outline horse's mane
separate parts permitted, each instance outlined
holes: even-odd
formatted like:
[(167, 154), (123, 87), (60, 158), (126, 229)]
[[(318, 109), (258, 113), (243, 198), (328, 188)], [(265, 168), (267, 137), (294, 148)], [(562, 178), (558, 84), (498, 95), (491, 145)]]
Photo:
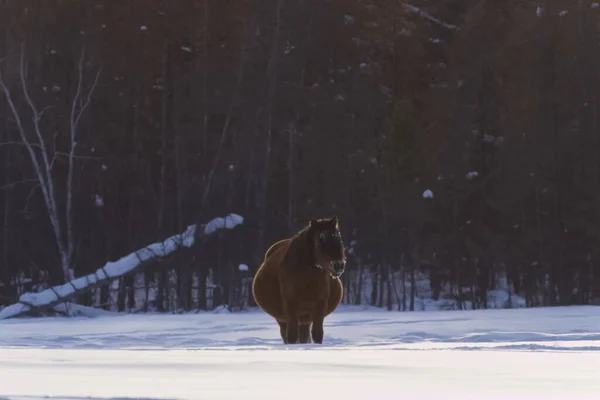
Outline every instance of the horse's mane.
[(299, 231), (291, 238), (287, 249), (283, 257), (283, 262), (288, 265), (298, 265), (302, 266), (315, 264), (316, 260), (314, 254), (314, 245), (312, 240), (311, 240), (314, 233), (314, 228), (309, 224)]

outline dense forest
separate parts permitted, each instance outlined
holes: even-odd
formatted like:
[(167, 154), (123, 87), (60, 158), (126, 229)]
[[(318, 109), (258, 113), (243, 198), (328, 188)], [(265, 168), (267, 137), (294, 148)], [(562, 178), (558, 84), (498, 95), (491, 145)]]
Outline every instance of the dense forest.
[(487, 292), (495, 290), (502, 275), (507, 290), (525, 299), (527, 307), (598, 303), (600, 298), (600, 4), (591, 0), (319, 0), (152, 0), (119, 2), (104, 0), (2, 0), (0, 16), (0, 244), (0, 306), (15, 303), (22, 293), (50, 287), (89, 273), (140, 248), (232, 212), (244, 217), (244, 223), (201, 239), (189, 251), (180, 251), (77, 298), (79, 303), (117, 310), (181, 311), (252, 305), (247, 288), (269, 245), (296, 232), (312, 218), (337, 215), (348, 254), (345, 303), (413, 310), (419, 281), (426, 278), (434, 299), (444, 296), (475, 309), (488, 307)]

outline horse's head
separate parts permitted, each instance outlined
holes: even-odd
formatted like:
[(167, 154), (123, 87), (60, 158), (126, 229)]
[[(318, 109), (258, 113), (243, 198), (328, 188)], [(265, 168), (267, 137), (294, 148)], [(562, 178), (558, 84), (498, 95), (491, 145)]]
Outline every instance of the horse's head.
[(310, 238), (312, 242), (316, 264), (335, 277), (341, 276), (344, 271), (346, 263), (345, 257), (344, 246), (342, 240), (337, 215), (329, 219), (311, 219), (309, 226)]

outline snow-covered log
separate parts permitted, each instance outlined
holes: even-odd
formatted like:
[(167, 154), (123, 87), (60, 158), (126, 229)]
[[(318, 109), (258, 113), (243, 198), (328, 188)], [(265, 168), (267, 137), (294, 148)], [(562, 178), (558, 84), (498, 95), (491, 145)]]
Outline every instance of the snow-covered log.
[(0, 310), (0, 320), (14, 317), (34, 311), (51, 308), (68, 300), (74, 296), (96, 288), (135, 271), (150, 261), (167, 256), (182, 247), (190, 247), (194, 244), (195, 240), (214, 233), (221, 229), (232, 229), (243, 223), (243, 217), (236, 214), (229, 214), (229, 216), (216, 218), (201, 227), (202, 231), (196, 234), (196, 225), (190, 225), (185, 232), (170, 237), (160, 243), (154, 243), (146, 247), (131, 253), (115, 262), (109, 262), (91, 274), (70, 281), (70, 282), (35, 293), (30, 292), (22, 294), (17, 303)]
[(91, 318), (101, 316), (114, 315), (114, 313), (100, 308), (96, 308), (74, 304), (60, 303), (51, 308), (57, 312), (66, 316), (73, 317), (86, 317)]

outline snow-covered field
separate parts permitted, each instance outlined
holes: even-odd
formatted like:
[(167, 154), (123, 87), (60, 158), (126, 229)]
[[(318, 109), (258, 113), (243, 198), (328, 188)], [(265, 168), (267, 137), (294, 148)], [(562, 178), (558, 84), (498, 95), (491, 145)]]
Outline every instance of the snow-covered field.
[(326, 319), (324, 345), (282, 345), (277, 324), (261, 311), (238, 313), (205, 313), (181, 315), (106, 315), (95, 318), (57, 318), (8, 320), (0, 322), (0, 399), (18, 399), (48, 397), (60, 398), (239, 399), (362, 399), (366, 398), (403, 399), (600, 399), (600, 306), (534, 309), (469, 311), (390, 312), (368, 308), (341, 308)]

